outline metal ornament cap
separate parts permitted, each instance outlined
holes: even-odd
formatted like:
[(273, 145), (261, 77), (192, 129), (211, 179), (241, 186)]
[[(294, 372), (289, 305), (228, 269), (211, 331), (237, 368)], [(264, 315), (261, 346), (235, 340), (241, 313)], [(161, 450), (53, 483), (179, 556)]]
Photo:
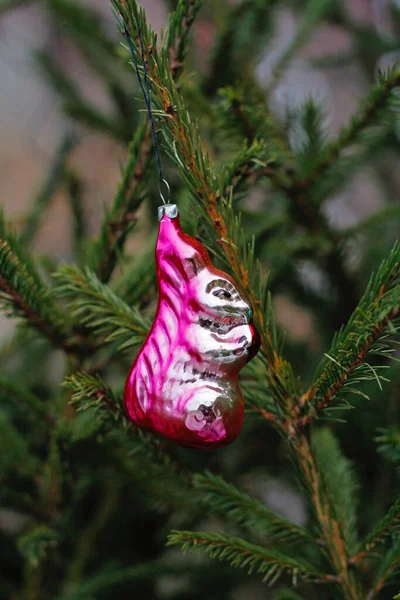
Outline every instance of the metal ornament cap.
[(203, 449), (219, 448), (235, 440), (241, 431), (244, 412), (244, 402), (238, 379), (240, 370), (258, 351), (260, 344), (259, 335), (252, 321), (252, 312), (230, 276), (212, 265), (207, 251), (202, 244), (182, 231), (176, 205), (165, 205), (159, 208), (159, 231), (155, 254), (159, 296), (156, 314), (150, 331), (131, 368), (125, 384), (124, 399), (126, 410), (131, 420), (140, 427), (158, 433), (181, 446)]

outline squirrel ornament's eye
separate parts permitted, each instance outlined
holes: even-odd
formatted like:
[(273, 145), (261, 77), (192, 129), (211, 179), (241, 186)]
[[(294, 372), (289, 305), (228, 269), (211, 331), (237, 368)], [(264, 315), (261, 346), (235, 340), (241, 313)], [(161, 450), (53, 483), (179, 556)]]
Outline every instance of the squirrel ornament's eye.
[(225, 290), (221, 289), (218, 289), (212, 292), (214, 296), (217, 296), (218, 298), (225, 299), (229, 300), (231, 297), (231, 293)]
[[(252, 310), (241, 296), (230, 276), (214, 267), (205, 248), (197, 241), (182, 232), (176, 205), (166, 205), (160, 209), (159, 233), (156, 248), (156, 261), (159, 297), (155, 318), (149, 333), (132, 366), (126, 382), (124, 394), (125, 407), (130, 418), (139, 426), (158, 433), (180, 445), (195, 448), (218, 448), (231, 442), (240, 434), (244, 412), (244, 403), (238, 380), (239, 370), (257, 353), (259, 346), (259, 336), (251, 320)], [(220, 298), (223, 303), (216, 302), (214, 297)]]

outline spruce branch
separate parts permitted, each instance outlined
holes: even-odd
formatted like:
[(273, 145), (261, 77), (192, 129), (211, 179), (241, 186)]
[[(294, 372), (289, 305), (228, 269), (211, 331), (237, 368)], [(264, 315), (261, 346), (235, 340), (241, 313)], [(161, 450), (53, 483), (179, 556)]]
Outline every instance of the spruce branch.
[(85, 351), (84, 344), (80, 345), (77, 341), (73, 341), (73, 332), (68, 326), (65, 318), (54, 301), (49, 289), (45, 287), (36, 271), (34, 271), (32, 262), (22, 263), (19, 257), (25, 255), (14, 236), (9, 236), (8, 241), (0, 239), (0, 302), (7, 315), (21, 318), (32, 325), (54, 345), (62, 349), (69, 354), (77, 354)]
[(156, 243), (157, 232), (153, 232), (149, 235), (145, 246), (140, 256), (136, 256), (124, 267), (120, 277), (114, 281), (112, 288), (115, 293), (131, 305), (146, 306), (152, 297), (152, 293), (156, 286), (156, 272), (154, 264), (154, 250)]
[(103, 132), (120, 141), (128, 143), (130, 136), (127, 132), (123, 122), (116, 117), (107, 115), (98, 110), (94, 106), (84, 99), (73, 79), (66, 74), (57, 61), (50, 53), (40, 51), (35, 53), (36, 61), (41, 73), (45, 79), (61, 98), (64, 112), (74, 120), (79, 122), (93, 130)]
[(168, 537), (167, 546), (177, 545), (181, 546), (183, 551), (191, 550), (206, 553), (212, 558), (227, 562), (232, 566), (238, 568), (246, 568), (249, 574), (254, 573), (263, 574), (263, 580), (271, 585), (277, 581), (282, 574), (289, 574), (292, 578), (294, 584), (299, 579), (321, 583), (335, 582), (335, 576), (320, 572), (305, 561), (273, 550), (252, 544), (240, 538), (234, 538), (223, 535), (206, 532), (174, 531)]
[(117, 477), (111, 475), (107, 480), (99, 497), (98, 504), (89, 521), (80, 533), (76, 546), (75, 553), (69, 564), (64, 583), (62, 587), (67, 591), (75, 587), (80, 580), (91, 555), (98, 536), (109, 520), (117, 503), (120, 490)]
[[(118, 259), (122, 253), (126, 239), (135, 223), (135, 214), (144, 199), (146, 192), (145, 181), (149, 166), (152, 160), (152, 143), (150, 125), (147, 118), (137, 129), (129, 146), (128, 157), (118, 189), (112, 205), (103, 220), (99, 237), (93, 244), (89, 264), (103, 282), (107, 282), (110, 278)], [(182, 64), (187, 48), (189, 32), (196, 15), (202, 4), (202, 0), (179, 0), (176, 11), (171, 14), (165, 42), (164, 51), (168, 58), (167, 68), (173, 79), (177, 80), (182, 69)]]
[(38, 464), (37, 460), (30, 451), (28, 442), (22, 432), (17, 429), (4, 411), (0, 410), (0, 480), (4, 478), (5, 473), (10, 472), (18, 473), (26, 475), (33, 475), (37, 468)]
[[(346, 545), (341, 525), (337, 519), (337, 515), (341, 518), (343, 514), (339, 506), (335, 506), (331, 503), (336, 501), (335, 497), (325, 485), (325, 479), (320, 471), (314, 451), (307, 436), (302, 432), (296, 438), (291, 439), (291, 447), (306, 491), (310, 499), (315, 517), (330, 561), (337, 575), (337, 581), (343, 593), (345, 600), (362, 600), (360, 586), (354, 573), (349, 567), (349, 556), (346, 551)], [(339, 507), (339, 513), (336, 512)]]
[(383, 557), (375, 574), (373, 586), (367, 595), (365, 600), (372, 600), (378, 596), (380, 592), (385, 586), (397, 581), (400, 571), (400, 542), (398, 539), (392, 547)]
[(325, 18), (326, 18), (335, 10), (336, 4), (334, 0), (308, 0), (305, 4), (302, 13), (302, 19), (297, 31), (284, 51), (278, 59), (276, 63), (273, 67), (273, 71), (268, 86), (270, 92), (275, 86), (284, 71), (297, 52), (308, 40), (310, 35), (315, 27)]
[(59, 283), (56, 291), (58, 295), (69, 299), (73, 315), (79, 323), (92, 330), (99, 336), (105, 336), (106, 343), (117, 342), (119, 350), (124, 350), (142, 342), (148, 331), (150, 324), (143, 318), (135, 307), (130, 307), (121, 299), (106, 285), (101, 282), (89, 268), (82, 270), (74, 266), (63, 266), (54, 275)]
[(190, 572), (191, 578), (196, 582), (204, 577), (204, 570), (202, 565), (197, 567), (191, 563), (184, 563), (175, 564), (169, 561), (162, 559), (157, 559), (147, 562), (138, 562), (131, 566), (124, 567), (112, 562), (103, 566), (100, 570), (83, 578), (68, 590), (57, 596), (57, 600), (88, 600), (93, 598), (100, 593), (105, 594), (108, 590), (111, 595), (111, 588), (129, 582), (134, 582), (142, 580), (154, 581), (154, 579), (163, 576), (178, 577), (176, 578), (186, 577)]
[(172, 77), (176, 80), (184, 65), (184, 61), (188, 48), (188, 39), (192, 26), (197, 15), (203, 4), (203, 0), (179, 0), (176, 9), (169, 19), (168, 28), (166, 34), (167, 35), (166, 46), (169, 52), (169, 60)]
[[(271, 2), (263, 0), (259, 1), (245, 0), (231, 6), (222, 19), (223, 24), (215, 38), (211, 54), (211, 65), (204, 84), (205, 89), (208, 95), (214, 95), (220, 87), (233, 80), (238, 79), (240, 73), (239, 68), (250, 56), (249, 52), (251, 46), (251, 59), (254, 55), (256, 42), (262, 41), (268, 30), (271, 22), (270, 8)], [(247, 34), (244, 40), (240, 33), (239, 23)]]
[(379, 366), (374, 367), (364, 361), (369, 355), (377, 354), (383, 357), (390, 356), (391, 350), (385, 344), (386, 339), (396, 330), (391, 323), (400, 315), (400, 287), (399, 283), (400, 265), (400, 245), (396, 244), (388, 258), (381, 265), (377, 272), (371, 279), (363, 297), (347, 324), (335, 337), (331, 347), (319, 369), (319, 374), (315, 383), (303, 396), (300, 403), (300, 410), (304, 410), (305, 414), (298, 417), (296, 427), (303, 427), (312, 421), (317, 415), (335, 404), (344, 405), (346, 393), (359, 393), (354, 387), (363, 380), (376, 380), (379, 386), (384, 379), (380, 372)]
[(73, 237), (75, 248), (79, 258), (82, 253), (83, 240), (84, 240), (86, 232), (86, 224), (85, 213), (83, 203), (83, 184), (81, 179), (75, 171), (68, 169), (65, 174), (64, 179), (64, 185), (67, 191), (69, 201), (73, 218)]
[[(335, 321), (337, 326), (347, 318), (350, 311), (357, 305), (356, 289), (346, 267), (340, 248), (342, 237), (329, 224), (321, 208), (322, 201), (329, 196), (333, 189), (338, 189), (359, 166), (364, 164), (371, 155), (378, 150), (393, 131), (394, 115), (391, 109), (396, 107), (398, 101), (392, 92), (400, 83), (399, 67), (393, 67), (379, 77), (377, 84), (373, 87), (361, 111), (356, 114), (347, 126), (342, 129), (336, 140), (327, 144), (321, 126), (321, 110), (311, 99), (304, 104), (301, 117), (308, 140), (295, 156), (296, 175), (291, 185), (284, 189), (291, 203), (291, 208), (294, 219), (299, 222), (312, 234), (321, 235), (329, 241), (331, 247), (330, 251), (321, 256), (320, 262), (329, 275), (333, 285), (342, 299)], [(358, 148), (350, 153), (344, 151), (357, 144)]]
[(354, 225), (347, 228), (343, 231), (343, 238), (348, 239), (354, 238), (360, 234), (364, 234), (370, 232), (374, 227), (378, 227), (393, 220), (393, 221), (400, 220), (400, 206), (396, 204), (386, 206), (380, 210), (361, 220)]
[(41, 416), (52, 421), (47, 414), (47, 408), (41, 399), (24, 385), (20, 383), (10, 376), (2, 375), (0, 378), (0, 393), (5, 395), (13, 401), (15, 401), (16, 406), (22, 405), (40, 416)]
[[(116, 397), (109, 386), (105, 384), (98, 374), (96, 377), (85, 372), (79, 372), (67, 377), (64, 383), (65, 387), (72, 391), (71, 404), (77, 404), (77, 411), (84, 411), (93, 408), (95, 412), (99, 411), (103, 411), (103, 414), (111, 415), (116, 419), (123, 417), (122, 399)], [(104, 408), (107, 408), (105, 413)]]
[(123, 84), (123, 70), (117, 68), (120, 64), (118, 53), (118, 45), (108, 34), (99, 13), (93, 8), (84, 5), (74, 0), (42, 0), (45, 5), (57, 28), (62, 34), (71, 39), (79, 49), (91, 69), (102, 82), (116, 109), (116, 116), (115, 125), (120, 122), (118, 129), (121, 133), (127, 132), (125, 140), (129, 141), (128, 136), (133, 124), (137, 122), (136, 106), (132, 101), (131, 90)]
[(273, 145), (264, 138), (260, 139), (256, 138), (251, 145), (243, 148), (229, 164), (223, 166), (220, 173), (220, 188), (223, 192), (223, 197), (228, 197), (232, 194), (236, 199), (241, 192), (261, 181), (267, 180), (274, 186), (278, 186), (285, 185), (284, 180), (286, 176), (285, 155), (281, 152), (276, 152)]
[(152, 146), (150, 126), (146, 120), (137, 129), (129, 145), (127, 162), (124, 168), (121, 181), (119, 185), (112, 205), (108, 210), (103, 220), (98, 238), (93, 242), (89, 252), (89, 266), (97, 275), (102, 282), (108, 282), (122, 253), (126, 239), (136, 223), (136, 212), (142, 203), (145, 193), (145, 176), (151, 160), (151, 150)]
[(276, 600), (306, 600), (305, 597), (301, 595), (296, 591), (290, 588), (280, 588), (277, 592)]
[(296, 194), (302, 194), (316, 181), (324, 175), (326, 170), (330, 168), (335, 161), (338, 160), (344, 150), (358, 141), (359, 135), (367, 128), (379, 122), (382, 116), (382, 112), (388, 110), (393, 99), (393, 90), (400, 85), (400, 67), (397, 64), (384, 73), (379, 74), (377, 83), (373, 86), (361, 109), (353, 116), (348, 125), (342, 128), (336, 139), (327, 145), (314, 165), (313, 168), (306, 178), (296, 181), (294, 185), (294, 190)]
[(94, 418), (98, 418), (107, 430), (111, 424), (113, 433), (116, 422), (120, 428), (116, 435), (123, 432), (130, 435), (120, 438), (126, 445), (127, 457), (133, 456), (138, 450), (151, 459), (166, 466), (174, 468), (174, 463), (164, 451), (162, 443), (153, 435), (135, 427), (126, 417), (122, 397), (114, 393), (110, 386), (105, 383), (99, 375), (92, 375), (86, 372), (78, 372), (67, 377), (63, 385), (72, 392), (71, 403), (76, 406), (78, 412), (90, 411)]
[(198, 473), (194, 477), (194, 488), (204, 493), (203, 500), (211, 512), (228, 520), (255, 531), (268, 541), (280, 543), (295, 544), (301, 543), (305, 544), (314, 542), (313, 537), (305, 529), (294, 524), (272, 511), (260, 500), (247, 494), (246, 490), (241, 490), (232, 484), (225, 481), (222, 477), (207, 472), (203, 475)]
[(322, 482), (327, 496), (332, 516), (339, 528), (344, 543), (346, 555), (350, 556), (358, 549), (358, 539), (356, 525), (356, 518), (358, 502), (357, 494), (358, 490), (358, 484), (352, 464), (343, 454), (337, 440), (329, 429), (325, 428), (314, 432), (312, 439), (312, 445), (318, 471), (321, 475)]
[(385, 430), (384, 428), (379, 429), (379, 434), (375, 440), (378, 444), (378, 451), (389, 460), (396, 465), (400, 463), (400, 431), (398, 427), (394, 426)]
[(176, 460), (170, 456), (164, 443), (155, 436), (137, 427), (126, 417), (122, 397), (112, 391), (111, 387), (104, 382), (99, 375), (92, 375), (86, 372), (79, 372), (65, 378), (64, 386), (72, 392), (71, 403), (75, 405), (78, 412), (85, 412), (98, 420), (99, 426), (114, 446), (121, 469), (127, 476), (132, 477), (158, 499), (165, 504), (176, 505), (182, 510), (198, 510), (188, 494), (189, 482), (187, 470)]
[(378, 523), (365, 539), (362, 544), (362, 550), (355, 555), (350, 560), (350, 564), (356, 564), (368, 557), (378, 544), (384, 544), (400, 525), (400, 496), (386, 514)]
[[(129, 35), (130, 41), (137, 54), (138, 65), (141, 65), (141, 57), (137, 47), (137, 39), (136, 22), (139, 21), (144, 43), (146, 65), (152, 88), (152, 96), (160, 117), (167, 144), (167, 149), (172, 159), (176, 162), (189, 189), (199, 202), (218, 236), (223, 256), (241, 285), (254, 311), (255, 322), (261, 334), (262, 346), (267, 358), (270, 372), (270, 380), (279, 391), (279, 395), (287, 402), (297, 385), (295, 381), (289, 364), (278, 355), (269, 330), (268, 318), (264, 314), (261, 301), (254, 291), (254, 277), (259, 280), (260, 274), (258, 266), (254, 264), (254, 273), (250, 273), (248, 267), (245, 263), (246, 257), (251, 261), (252, 257), (247, 247), (243, 249), (244, 259), (238, 244), (238, 237), (231, 234), (232, 228), (237, 232), (238, 226), (229, 204), (221, 199), (218, 181), (201, 140), (197, 126), (192, 122), (170, 72), (168, 56), (164, 48), (158, 50), (156, 36), (147, 24), (144, 11), (140, 9), (134, 0), (113, 0), (113, 4), (124, 28), (123, 32), (125, 36)], [(227, 222), (228, 211), (230, 215), (230, 227)]]
[(85, 54), (92, 55), (92, 50), (95, 49), (100, 52), (103, 63), (106, 57), (117, 58), (117, 45), (107, 34), (100, 15), (94, 8), (82, 4), (75, 0), (44, 0), (48, 11), (62, 31), (74, 39)]
[(55, 151), (54, 157), (50, 165), (48, 172), (37, 193), (33, 201), (33, 204), (25, 222), (20, 237), (20, 241), (22, 245), (29, 245), (36, 234), (42, 219), (53, 197), (63, 180), (66, 173), (66, 161), (72, 151), (76, 145), (77, 141), (75, 137), (68, 132), (61, 140)]

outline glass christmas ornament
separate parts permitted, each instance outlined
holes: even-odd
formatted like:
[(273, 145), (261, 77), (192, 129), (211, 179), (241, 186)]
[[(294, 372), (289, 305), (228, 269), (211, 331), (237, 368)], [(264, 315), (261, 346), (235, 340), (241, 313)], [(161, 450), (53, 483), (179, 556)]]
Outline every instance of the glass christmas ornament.
[(168, 204), (159, 208), (159, 233), (156, 246), (156, 262), (159, 296), (156, 314), (150, 331), (131, 368), (125, 384), (124, 401), (128, 415), (139, 427), (156, 432), (182, 446), (207, 449), (221, 447), (233, 441), (241, 432), (244, 410), (244, 403), (238, 379), (239, 371), (257, 353), (260, 344), (259, 335), (252, 321), (252, 309), (242, 297), (231, 277), (212, 265), (207, 251), (202, 244), (182, 231), (176, 205)]

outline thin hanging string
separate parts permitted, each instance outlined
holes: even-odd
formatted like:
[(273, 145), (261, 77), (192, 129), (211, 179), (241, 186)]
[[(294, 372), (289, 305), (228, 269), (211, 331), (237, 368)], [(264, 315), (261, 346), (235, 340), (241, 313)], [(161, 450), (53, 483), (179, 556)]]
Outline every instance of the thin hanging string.
[[(135, 14), (136, 25), (138, 33), (144, 74), (144, 83), (140, 72), (133, 45), (125, 26), (122, 26), (122, 33), (127, 41), (135, 69), (138, 81), (142, 91), (150, 122), (154, 148), (157, 164), (159, 187), (160, 196), (164, 204), (169, 203), (169, 199), (170, 189), (168, 184), (164, 177), (160, 153), (155, 126), (154, 118), (151, 106), (151, 94), (148, 79), (143, 39), (139, 20)], [(166, 201), (162, 192), (161, 187), (162, 183), (166, 186), (168, 193), (168, 200)]]

